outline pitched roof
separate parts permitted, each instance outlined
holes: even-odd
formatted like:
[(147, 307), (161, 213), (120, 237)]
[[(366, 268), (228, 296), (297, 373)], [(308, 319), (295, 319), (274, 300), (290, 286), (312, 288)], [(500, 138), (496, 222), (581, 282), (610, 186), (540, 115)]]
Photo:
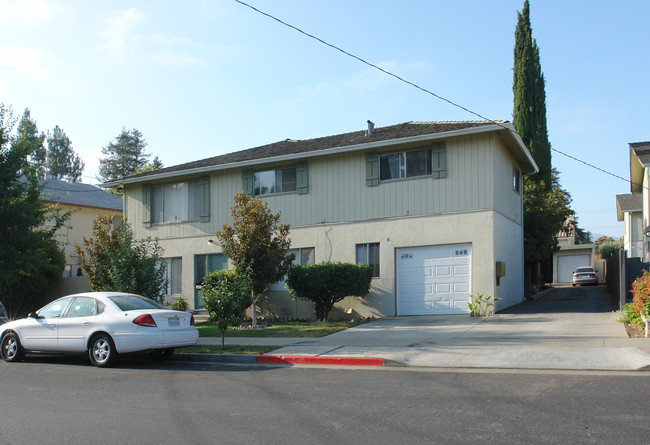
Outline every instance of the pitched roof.
[[(457, 132), (486, 129), (498, 130), (509, 133), (513, 126), (507, 121), (414, 122), (413, 121), (395, 125), (375, 128), (371, 135), (365, 130), (305, 140), (298, 140), (288, 139), (274, 143), (169, 167), (158, 170), (133, 175), (121, 180), (112, 181), (106, 184), (111, 186), (121, 184), (125, 182), (138, 182), (139, 178), (145, 178), (163, 176), (174, 176), (181, 173), (202, 170), (233, 164), (245, 164), (260, 160), (268, 160), (290, 156), (298, 157), (325, 151), (357, 147), (373, 144), (389, 143), (394, 140), (398, 144), (401, 140)], [(535, 172), (537, 167), (527, 151), (525, 156), (531, 165), (530, 170)], [(520, 144), (520, 149), (526, 150), (520, 139), (512, 133), (511, 138), (519, 141), (514, 144)]]
[(43, 200), (45, 201), (71, 205), (121, 211), (123, 210), (123, 201), (121, 197), (116, 196), (90, 184), (76, 183), (70, 183), (55, 179), (47, 179), (40, 182), (43, 186)]
[(620, 209), (622, 211), (626, 212), (641, 211), (643, 206), (642, 201), (642, 194), (637, 193), (633, 194), (626, 194), (616, 195), (616, 199), (617, 205)]
[(638, 142), (634, 143), (629, 143), (630, 148), (635, 154), (641, 163), (644, 165), (650, 164), (650, 142)]

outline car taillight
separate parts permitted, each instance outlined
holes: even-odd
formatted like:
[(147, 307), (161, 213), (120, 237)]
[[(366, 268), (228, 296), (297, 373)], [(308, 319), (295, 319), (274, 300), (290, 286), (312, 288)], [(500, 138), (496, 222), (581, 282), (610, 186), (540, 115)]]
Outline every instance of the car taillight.
[(133, 323), (141, 326), (150, 327), (157, 327), (157, 325), (155, 321), (151, 315), (149, 314), (145, 314), (140, 316), (139, 316), (133, 320)]
[(195, 325), (195, 320), (193, 314), (191, 316), (190, 325), (193, 326)]

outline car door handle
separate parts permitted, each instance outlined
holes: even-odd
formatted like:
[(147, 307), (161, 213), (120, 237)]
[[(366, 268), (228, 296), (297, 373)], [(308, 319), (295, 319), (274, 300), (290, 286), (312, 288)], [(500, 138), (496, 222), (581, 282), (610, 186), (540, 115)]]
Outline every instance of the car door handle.
[(52, 328), (56, 326), (55, 324), (48, 324), (48, 326)]
[(89, 321), (84, 321), (83, 324), (85, 326), (90, 326), (92, 323)]

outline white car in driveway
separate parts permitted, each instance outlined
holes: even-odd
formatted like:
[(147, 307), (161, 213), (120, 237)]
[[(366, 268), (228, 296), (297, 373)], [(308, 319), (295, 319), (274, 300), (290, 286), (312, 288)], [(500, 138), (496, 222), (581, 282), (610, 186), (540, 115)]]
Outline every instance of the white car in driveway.
[(598, 283), (598, 277), (596, 272), (593, 267), (589, 266), (585, 266), (583, 267), (578, 267), (573, 273), (572, 284), (574, 287), (579, 284), (582, 285), (588, 285), (586, 284), (597, 285)]
[(187, 312), (170, 310), (151, 300), (138, 295), (113, 292), (89, 292), (62, 297), (50, 303), (26, 318), (0, 325), (0, 353), (6, 362), (21, 361), (27, 352), (68, 353), (88, 353), (91, 362), (98, 367), (109, 367), (120, 353), (151, 351), (153, 358), (169, 358), (176, 347), (195, 345), (199, 335), (194, 325), (194, 316)]

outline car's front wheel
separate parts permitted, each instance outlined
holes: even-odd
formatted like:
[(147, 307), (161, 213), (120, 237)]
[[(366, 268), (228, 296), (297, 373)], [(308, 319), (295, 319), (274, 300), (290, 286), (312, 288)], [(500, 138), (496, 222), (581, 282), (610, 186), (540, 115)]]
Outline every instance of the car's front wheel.
[(8, 332), (2, 339), (1, 346), (1, 354), (3, 359), (8, 362), (15, 362), (23, 360), (25, 352), (20, 342), (18, 335), (14, 332)]
[(115, 349), (114, 343), (111, 337), (106, 334), (98, 334), (91, 341), (89, 349), (89, 356), (92, 364), (98, 367), (110, 367), (117, 357), (117, 352)]

